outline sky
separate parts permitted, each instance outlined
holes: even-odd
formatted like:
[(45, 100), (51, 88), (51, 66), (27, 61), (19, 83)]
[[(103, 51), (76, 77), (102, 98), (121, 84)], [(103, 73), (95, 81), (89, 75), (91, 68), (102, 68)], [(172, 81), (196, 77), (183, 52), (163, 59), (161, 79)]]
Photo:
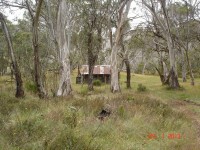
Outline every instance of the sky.
[(3, 10), (5, 11), (4, 14), (8, 17), (6, 18), (15, 24), (17, 24), (17, 20), (19, 19), (23, 19), (24, 9), (21, 9), (13, 8), (11, 9), (7, 8)]
[[(143, 22), (145, 22), (145, 20), (144, 15), (145, 17), (144, 9), (142, 7), (141, 0), (133, 0), (132, 5), (131, 3), (131, 8), (128, 16), (131, 17), (140, 16), (140, 17), (135, 19), (131, 22), (131, 26), (134, 27)], [(23, 17), (24, 9), (12, 8), (12, 10), (11, 10), (8, 8), (6, 8), (4, 13), (5, 13), (6, 17), (7, 16), (9, 20), (16, 24), (17, 24), (17, 19), (22, 19)], [(180, 2), (183, 0), (171, 0), (174, 2)], [(192, 3), (194, 3), (199, 0), (191, 0)]]
[[(144, 16), (144, 12), (142, 11), (142, 7), (135, 3), (137, 2), (133, 1), (131, 5), (131, 6), (128, 17), (133, 17), (137, 16), (137, 18), (132, 20), (131, 23), (131, 27), (133, 28), (135, 27), (142, 22), (146, 21), (144, 20), (145, 19), (141, 17)], [(11, 21), (15, 24), (17, 24), (17, 20), (19, 19), (23, 19), (23, 15), (25, 11), (24, 9), (12, 8), (13, 9), (7, 8), (5, 10), (4, 8), (4, 13), (7, 17), (7, 19)]]

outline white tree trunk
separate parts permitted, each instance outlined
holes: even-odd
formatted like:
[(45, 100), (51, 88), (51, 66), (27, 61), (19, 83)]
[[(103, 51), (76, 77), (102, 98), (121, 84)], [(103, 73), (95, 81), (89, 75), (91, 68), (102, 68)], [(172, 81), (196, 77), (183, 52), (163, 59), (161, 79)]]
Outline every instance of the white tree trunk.
[(113, 93), (118, 92), (120, 91), (119, 80), (118, 72), (117, 59), (118, 46), (115, 44), (112, 49), (111, 56), (111, 90)]
[[(114, 44), (112, 48), (111, 57), (111, 90), (113, 93), (121, 91), (120, 90), (119, 79), (118, 70), (117, 55), (120, 43), (120, 41), (122, 34), (122, 29), (124, 24), (127, 20), (127, 18), (130, 7), (132, 0), (127, 1), (123, 2), (122, 1), (121, 6), (119, 10), (119, 17), (120, 19), (118, 21), (118, 25), (116, 30), (116, 34)], [(124, 12), (124, 9), (126, 3), (126, 8)]]
[(173, 88), (177, 88), (180, 87), (178, 80), (178, 78), (176, 68), (175, 53), (174, 47), (173, 44), (174, 46), (171, 36), (169, 32), (168, 34), (166, 34), (167, 43), (169, 51), (170, 68), (170, 75), (169, 86)]
[(182, 78), (183, 82), (186, 82), (187, 81), (186, 74), (186, 67), (185, 58), (184, 51), (181, 47), (181, 58), (182, 72)]
[(167, 43), (167, 45), (169, 52), (170, 69), (169, 78), (169, 86), (172, 88), (179, 88), (180, 86), (178, 80), (177, 72), (176, 71), (175, 50), (174, 45), (171, 32), (171, 27), (169, 19), (167, 12), (167, 8), (166, 4), (167, 1), (160, 0), (158, 1), (160, 4), (161, 10), (163, 13), (164, 18), (162, 20), (159, 16), (156, 11), (157, 8), (158, 10), (158, 5), (156, 6), (155, 4), (159, 4), (154, 2), (156, 1), (151, 0), (149, 4), (148, 2), (150, 1), (144, 0), (143, 0), (143, 4), (147, 7), (152, 14), (153, 16), (156, 20), (160, 27), (163, 31), (163, 34), (166, 39)]
[(58, 91), (57, 92), (57, 96), (66, 96), (70, 94), (71, 94), (72, 90), (71, 86), (71, 82), (70, 73), (71, 75), (70, 68), (70, 63), (69, 54), (70, 54), (69, 50), (69, 46), (70, 36), (68, 32), (68, 38), (67, 40), (65, 32), (66, 24), (67, 23), (69, 29), (69, 20), (67, 17), (68, 14), (66, 1), (65, 0), (61, 0), (60, 3), (58, 12), (57, 25), (57, 39), (59, 47), (59, 59), (61, 67), (60, 74), (61, 74)]
[(143, 76), (145, 73), (146, 65), (146, 61), (145, 61), (142, 71)]
[(188, 52), (188, 50), (189, 48), (187, 43), (187, 48), (185, 52), (186, 52), (186, 57), (189, 71), (191, 80), (191, 85), (195, 86), (193, 85), (195, 85), (193, 72), (192, 69), (189, 57)]
[(70, 73), (71, 75), (70, 68), (70, 62), (68, 58), (67, 58), (64, 60), (63, 61), (61, 65), (62, 65), (61, 74), (59, 85), (58, 91), (57, 92), (57, 96), (65, 96), (71, 94), (72, 90), (71, 86), (71, 82)]
[(164, 78), (166, 81), (169, 74), (169, 72), (166, 64), (165, 63), (164, 61), (163, 64), (163, 72)]

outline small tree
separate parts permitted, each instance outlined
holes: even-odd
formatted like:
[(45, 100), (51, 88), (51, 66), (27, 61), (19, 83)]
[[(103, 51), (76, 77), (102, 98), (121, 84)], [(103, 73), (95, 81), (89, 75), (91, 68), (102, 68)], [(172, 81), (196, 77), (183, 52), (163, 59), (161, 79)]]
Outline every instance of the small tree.
[(19, 69), (18, 64), (15, 58), (13, 47), (13, 46), (10, 34), (6, 24), (6, 22), (2, 13), (0, 13), (0, 20), (2, 27), (3, 31), (5, 35), (8, 46), (9, 54), (11, 59), (13, 71), (14, 71), (15, 78), (16, 84), (16, 92), (15, 96), (18, 98), (20, 98), (24, 97), (23, 82), (21, 77), (21, 73)]

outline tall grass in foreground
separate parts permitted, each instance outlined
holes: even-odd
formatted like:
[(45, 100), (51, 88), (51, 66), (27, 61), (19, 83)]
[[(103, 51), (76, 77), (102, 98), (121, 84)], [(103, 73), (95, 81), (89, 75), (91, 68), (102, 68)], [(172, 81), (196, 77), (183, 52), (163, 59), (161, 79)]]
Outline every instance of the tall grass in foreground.
[[(168, 105), (164, 104), (157, 100), (144, 95), (140, 93), (135, 94), (129, 93), (124, 94), (108, 95), (99, 94), (97, 95), (87, 95), (77, 94), (75, 98), (64, 100), (57, 98), (43, 101), (36, 99), (30, 96), (22, 100), (18, 100), (11, 96), (6, 94), (0, 94), (0, 112), (1, 116), (0, 125), (0, 149), (72, 149), (76, 150), (87, 149), (109, 149), (113, 150), (144, 149), (192, 149), (197, 149), (196, 134), (192, 124), (183, 114), (173, 111)], [(104, 106), (109, 106), (112, 112), (111, 116), (102, 121), (97, 119), (98, 114)], [(176, 139), (167, 139), (167, 133), (177, 133), (184, 134), (186, 138)], [(149, 139), (148, 136), (151, 132), (157, 135), (157, 139)], [(163, 133), (166, 135), (165, 139), (160, 138)]]
[[(75, 150), (88, 149), (116, 150), (143, 149), (149, 150), (162, 149), (178, 149), (183, 150), (194, 149), (198, 149), (198, 144), (195, 126), (190, 119), (186, 118), (183, 114), (178, 112), (167, 105), (168, 100), (183, 100), (188, 99), (192, 101), (198, 101), (198, 97), (200, 97), (199, 86), (191, 87), (188, 83), (184, 83), (184, 90), (178, 91), (166, 90), (166, 88), (161, 86), (159, 78), (155, 76), (150, 76), (136, 75), (132, 77), (131, 90), (125, 89), (125, 75), (122, 74), (120, 83), (123, 92), (119, 94), (111, 94), (109, 85), (106, 84), (99, 87), (94, 87), (95, 91), (91, 92), (87, 91), (87, 85), (75, 85), (75, 75), (72, 76), (73, 86), (74, 92), (72, 97), (67, 98), (51, 98), (47, 100), (39, 100), (32, 90), (26, 89), (26, 98), (19, 100), (13, 97), (15, 90), (14, 83), (8, 82), (0, 82), (0, 149), (71, 149)], [(108, 106), (111, 111), (111, 115), (103, 121), (97, 119), (98, 114), (102, 109)], [(48, 89), (49, 95), (51, 90), (56, 91), (53, 75), (48, 81)], [(170, 133), (185, 135), (179, 139), (170, 139), (166, 136)], [(146, 86), (148, 92), (137, 92), (137, 88), (140, 83)], [(148, 138), (148, 134), (154, 134), (158, 137), (154, 139)], [(8, 80), (5, 76), (1, 81)], [(162, 137), (163, 133), (165, 136), (164, 140)], [(199, 113), (196, 109), (194, 110)]]

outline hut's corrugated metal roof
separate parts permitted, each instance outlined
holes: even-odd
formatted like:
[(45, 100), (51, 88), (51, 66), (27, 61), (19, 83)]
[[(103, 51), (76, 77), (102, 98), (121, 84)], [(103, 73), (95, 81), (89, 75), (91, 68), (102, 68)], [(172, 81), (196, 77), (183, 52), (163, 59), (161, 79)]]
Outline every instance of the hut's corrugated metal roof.
[[(93, 74), (110, 74), (110, 65), (95, 65), (94, 67)], [(87, 65), (82, 65), (82, 66), (80, 70), (81, 74), (89, 74), (89, 66)]]

